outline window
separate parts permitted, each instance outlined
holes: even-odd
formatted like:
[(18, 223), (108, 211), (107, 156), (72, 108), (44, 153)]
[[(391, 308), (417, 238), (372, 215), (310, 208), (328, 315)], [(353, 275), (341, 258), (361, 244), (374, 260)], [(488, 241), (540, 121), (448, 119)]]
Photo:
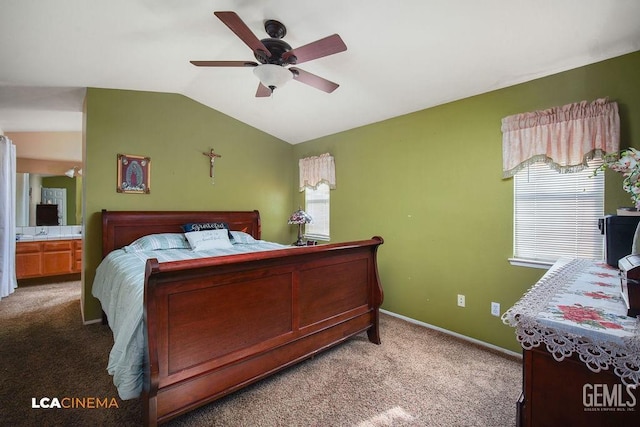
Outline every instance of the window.
[(330, 188), (325, 182), (317, 185), (317, 189), (305, 188), (305, 211), (312, 217), (312, 222), (305, 225), (305, 238), (308, 238), (328, 241), (330, 238), (329, 229), (330, 207)]
[(544, 163), (535, 163), (519, 171), (514, 177), (514, 259), (510, 260), (512, 264), (545, 267), (562, 257), (602, 259), (603, 253), (603, 240), (598, 229), (598, 219), (604, 215), (604, 173), (593, 176), (594, 171), (602, 162), (601, 158), (589, 162), (589, 167), (578, 173), (559, 173)]

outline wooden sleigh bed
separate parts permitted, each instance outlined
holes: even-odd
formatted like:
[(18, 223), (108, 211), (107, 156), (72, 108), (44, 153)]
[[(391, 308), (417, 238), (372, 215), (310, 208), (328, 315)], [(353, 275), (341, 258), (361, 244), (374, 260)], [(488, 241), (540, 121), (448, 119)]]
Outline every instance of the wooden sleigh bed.
[[(374, 236), (371, 240), (303, 247), (294, 247), (271, 251), (161, 263), (154, 259), (147, 260), (144, 287), (144, 321), (146, 352), (145, 356), (143, 398), (145, 424), (154, 426), (231, 393), (365, 331), (370, 341), (379, 345), (379, 308), (384, 298), (377, 270), (376, 254), (382, 238)], [(179, 233), (183, 224), (191, 222), (226, 222), (232, 230), (244, 231), (259, 240), (261, 232), (259, 211), (227, 212), (164, 212), (102, 211), (103, 257), (145, 235), (160, 233)]]

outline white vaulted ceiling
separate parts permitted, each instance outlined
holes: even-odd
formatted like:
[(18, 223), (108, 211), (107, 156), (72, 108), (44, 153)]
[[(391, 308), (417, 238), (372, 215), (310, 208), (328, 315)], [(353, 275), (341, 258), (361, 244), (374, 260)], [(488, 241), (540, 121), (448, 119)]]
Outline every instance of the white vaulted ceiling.
[[(182, 94), (283, 140), (293, 144), (482, 93), (640, 50), (640, 0), (407, 0), (396, 2), (377, 0), (326, 0), (322, 1), (276, 0), (257, 1), (167, 0), (0, 0), (0, 128), (6, 132), (31, 131), (80, 131), (82, 99), (86, 87), (166, 92)], [(213, 11), (235, 11), (259, 39), (268, 37), (262, 23), (267, 19), (277, 19), (287, 26), (285, 41), (295, 48), (337, 32), (347, 45), (347, 51), (299, 65), (302, 69), (340, 84), (331, 95), (294, 81), (275, 91), (272, 98), (255, 98), (258, 81), (250, 68), (201, 68), (190, 65), (189, 60), (255, 60), (250, 49), (213, 15)]]

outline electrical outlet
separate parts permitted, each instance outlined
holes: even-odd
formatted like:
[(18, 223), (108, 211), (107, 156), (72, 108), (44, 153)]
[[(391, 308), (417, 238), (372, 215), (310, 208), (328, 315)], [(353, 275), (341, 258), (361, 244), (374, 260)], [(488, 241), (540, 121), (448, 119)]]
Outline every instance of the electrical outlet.
[(463, 295), (458, 294), (457, 297), (457, 305), (460, 307), (465, 307), (465, 296)]
[(496, 302), (492, 302), (491, 305), (491, 314), (494, 316), (500, 316), (500, 304)]

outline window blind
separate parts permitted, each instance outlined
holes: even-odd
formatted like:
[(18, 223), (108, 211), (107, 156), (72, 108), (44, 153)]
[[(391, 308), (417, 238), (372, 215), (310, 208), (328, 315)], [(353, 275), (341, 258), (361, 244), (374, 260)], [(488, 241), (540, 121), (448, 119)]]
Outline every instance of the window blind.
[(308, 238), (323, 240), (329, 240), (330, 236), (329, 231), (330, 205), (330, 189), (326, 182), (318, 185), (316, 189), (305, 188), (305, 211), (312, 217), (312, 222), (305, 225), (305, 237)]
[(589, 167), (579, 172), (571, 173), (559, 173), (543, 163), (534, 163), (519, 171), (514, 177), (514, 257), (520, 259), (553, 262), (562, 257), (599, 259), (603, 258), (603, 239), (598, 228), (598, 219), (604, 215), (604, 173), (593, 176), (594, 170), (603, 163), (601, 159), (595, 159), (589, 162)]

